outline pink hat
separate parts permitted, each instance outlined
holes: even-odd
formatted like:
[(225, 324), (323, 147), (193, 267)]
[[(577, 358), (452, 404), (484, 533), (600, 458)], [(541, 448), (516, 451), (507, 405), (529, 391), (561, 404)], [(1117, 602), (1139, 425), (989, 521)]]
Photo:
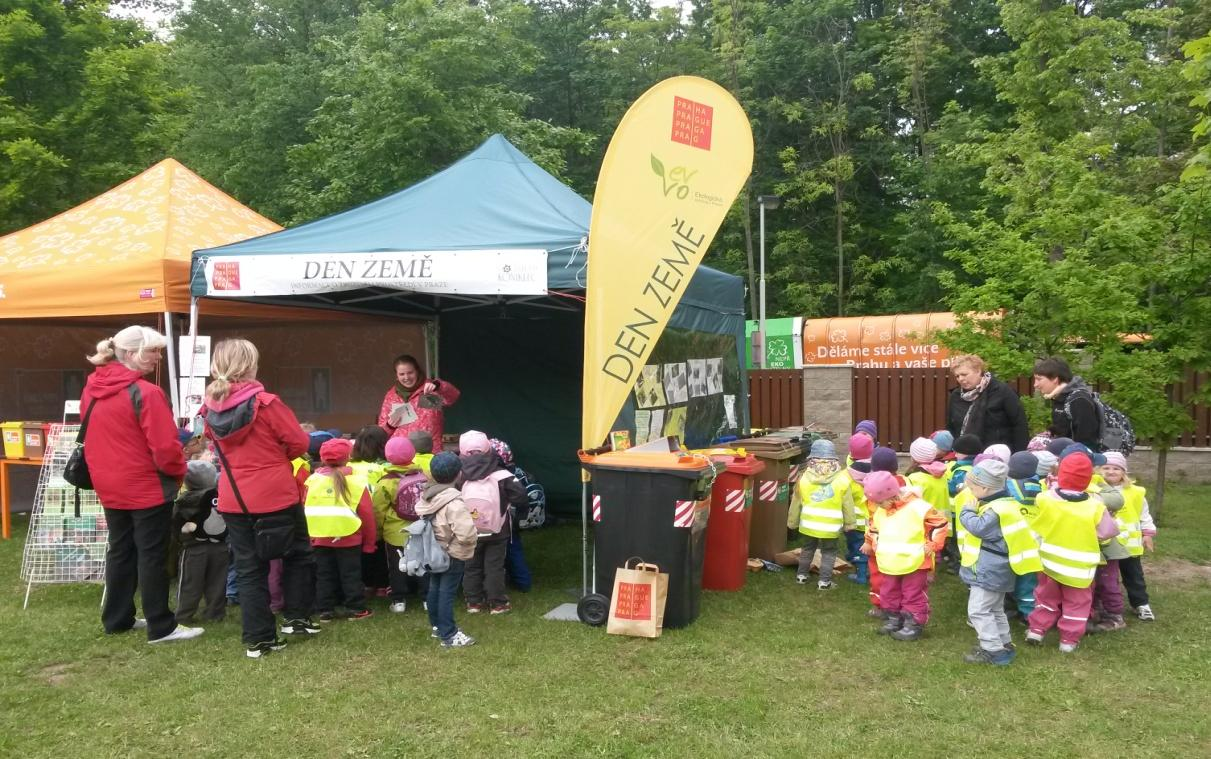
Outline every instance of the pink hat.
[(865, 460), (870, 458), (874, 449), (874, 439), (864, 432), (859, 432), (852, 435), (849, 439), (848, 444), (850, 457), (854, 460)]
[(910, 446), (910, 456), (915, 463), (922, 464), (931, 463), (937, 458), (938, 452), (938, 448), (936, 444), (928, 438), (921, 437), (914, 440)]
[(397, 465), (406, 465), (412, 463), (416, 453), (415, 448), (411, 442), (407, 437), (401, 435), (392, 437), (387, 443), (385, 447), (385, 456), (388, 462)]
[(489, 440), (485, 433), (479, 431), (471, 430), (462, 434), (459, 439), (459, 450), (461, 455), (468, 455), (480, 453), (484, 453), (490, 450), (490, 445)]
[(983, 452), (990, 455), (1007, 465), (1012, 453), (1010, 448), (1006, 445), (1002, 444), (996, 444), (988, 446)]
[(863, 489), (868, 501), (881, 502), (894, 498), (900, 492), (900, 485), (895, 475), (889, 472), (878, 470), (867, 475), (863, 483)]
[(1128, 473), (1127, 459), (1121, 452), (1115, 451), (1107, 451), (1103, 454), (1106, 460), (1105, 465), (1117, 467)]

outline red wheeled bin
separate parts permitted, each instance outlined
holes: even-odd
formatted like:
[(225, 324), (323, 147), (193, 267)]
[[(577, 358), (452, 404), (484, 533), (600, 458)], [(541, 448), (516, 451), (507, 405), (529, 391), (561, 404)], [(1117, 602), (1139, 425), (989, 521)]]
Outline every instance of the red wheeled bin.
[(702, 583), (703, 589), (730, 591), (740, 590), (745, 585), (752, 511), (754, 476), (765, 469), (765, 464), (752, 455), (711, 455), (714, 464), (726, 467), (717, 473), (712, 489), (710, 516), (708, 520)]

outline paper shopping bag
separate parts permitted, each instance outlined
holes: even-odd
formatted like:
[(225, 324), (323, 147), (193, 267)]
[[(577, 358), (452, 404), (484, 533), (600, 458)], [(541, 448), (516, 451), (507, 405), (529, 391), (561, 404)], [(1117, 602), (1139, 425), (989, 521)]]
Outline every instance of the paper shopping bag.
[(661, 635), (668, 588), (668, 574), (660, 572), (658, 565), (644, 563), (639, 559), (627, 559), (623, 567), (617, 569), (607, 624), (607, 633), (654, 638)]

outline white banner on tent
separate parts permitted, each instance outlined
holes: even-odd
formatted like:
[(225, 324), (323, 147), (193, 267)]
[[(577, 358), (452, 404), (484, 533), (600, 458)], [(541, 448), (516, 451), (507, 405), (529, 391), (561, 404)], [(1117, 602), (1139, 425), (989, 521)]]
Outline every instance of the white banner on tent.
[(489, 250), (428, 251), (220, 256), (211, 256), (204, 264), (209, 296), (272, 296), (306, 294), (377, 287), (436, 294), (497, 295), (542, 295), (547, 293), (547, 252), (540, 249), (495, 249)]

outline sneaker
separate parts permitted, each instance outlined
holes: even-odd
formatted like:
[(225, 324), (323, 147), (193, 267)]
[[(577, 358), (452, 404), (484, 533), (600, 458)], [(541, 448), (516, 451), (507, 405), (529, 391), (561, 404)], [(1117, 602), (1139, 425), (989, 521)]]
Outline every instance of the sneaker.
[(963, 658), (965, 662), (971, 664), (983, 664), (997, 666), (1008, 666), (1016, 657), (1016, 650), (1005, 648), (999, 651), (993, 652), (978, 648)]
[(1016, 647), (1014, 643), (1011, 642), (1004, 644), (1004, 650), (1012, 652), (1016, 654)]
[(503, 602), (505, 603), (493, 605), (490, 610), (490, 615), (496, 615), (505, 614), (511, 611), (511, 604), (508, 602)]
[(198, 637), (203, 634), (205, 628), (199, 627), (189, 627), (178, 625), (173, 631), (166, 635), (148, 642), (152, 644), (192, 639)]
[(405, 601), (397, 601), (390, 604), (389, 608), (389, 612), (394, 613), (402, 613), (406, 612), (407, 605)]
[(440, 639), (440, 635), (438, 633), (438, 627), (432, 625), (431, 630), (431, 638)]
[(834, 588), (834, 583), (831, 581), (819, 581), (817, 584), (818, 590), (830, 590)]
[(1059, 651), (1066, 654), (1075, 652), (1078, 646), (1078, 643), (1069, 643), (1061, 642), (1059, 645)]
[(887, 612), (885, 624), (876, 631), (879, 635), (890, 635), (900, 630), (906, 624), (905, 615), (898, 612)]
[(281, 628), (282, 635), (313, 635), (321, 632), (321, 628), (310, 620), (305, 618), (290, 620), (284, 623)]
[(1126, 629), (1127, 626), (1121, 614), (1104, 614), (1101, 621), (1097, 626), (1097, 632), (1111, 632)]
[(796, 574), (796, 582), (799, 584), (807, 584), (809, 580), (809, 576), (806, 574)]
[(914, 641), (919, 639), (923, 633), (924, 625), (919, 623), (910, 615), (905, 615), (903, 626), (896, 630), (889, 633), (893, 639), (901, 641)]
[(423, 601), (422, 604), (423, 610), (426, 611), (429, 609), (427, 601)]
[(130, 630), (145, 630), (147, 627), (147, 623), (146, 619), (142, 618), (136, 618)]
[(316, 619), (320, 622), (328, 622), (332, 621), (336, 618), (336, 614), (332, 611), (322, 611), (317, 614)]
[(258, 659), (268, 653), (281, 650), (286, 647), (287, 641), (281, 638), (278, 638), (272, 641), (264, 641), (247, 647), (246, 652), (246, 657), (254, 659)]
[(478, 603), (468, 603), (466, 606), (466, 612), (469, 614), (477, 614), (483, 612), (486, 608), (484, 604)]
[(1029, 630), (1026, 635), (1026, 642), (1029, 644), (1038, 646), (1043, 644), (1044, 640), (1044, 634), (1033, 630)]
[(1136, 608), (1136, 614), (1139, 619), (1143, 621), (1155, 621), (1155, 616), (1149, 604), (1145, 604)]
[(447, 648), (456, 648), (467, 647), (475, 644), (475, 639), (467, 635), (461, 631), (457, 631), (449, 640), (442, 640), (441, 646)]
[(363, 609), (349, 612), (347, 616), (348, 619), (356, 620), (365, 619), (373, 616), (373, 611), (369, 609)]

